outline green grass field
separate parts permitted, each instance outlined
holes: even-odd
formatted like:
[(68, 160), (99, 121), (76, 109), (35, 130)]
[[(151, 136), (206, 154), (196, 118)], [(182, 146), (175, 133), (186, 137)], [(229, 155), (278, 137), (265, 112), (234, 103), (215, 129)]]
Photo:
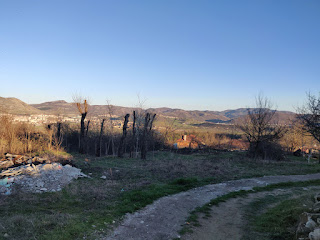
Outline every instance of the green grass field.
[[(121, 159), (110, 157), (97, 158), (75, 154), (73, 156), (75, 166), (82, 169), (85, 174), (90, 174), (91, 178), (86, 178), (75, 180), (60, 192), (39, 194), (25, 193), (18, 190), (16, 194), (8, 196), (0, 196), (0, 238), (7, 239), (75, 239), (95, 239), (99, 236), (103, 235), (117, 223), (125, 213), (135, 211), (163, 196), (173, 194), (206, 184), (222, 182), (228, 180), (268, 175), (291, 174), (303, 174), (320, 172), (320, 165), (315, 162), (308, 165), (305, 159), (293, 157), (283, 162), (265, 161), (256, 161), (246, 158), (244, 153), (238, 152), (216, 152), (209, 154), (201, 154), (183, 155), (170, 152), (150, 152), (147, 160), (125, 158)], [(101, 179), (100, 176), (106, 176), (106, 179)]]

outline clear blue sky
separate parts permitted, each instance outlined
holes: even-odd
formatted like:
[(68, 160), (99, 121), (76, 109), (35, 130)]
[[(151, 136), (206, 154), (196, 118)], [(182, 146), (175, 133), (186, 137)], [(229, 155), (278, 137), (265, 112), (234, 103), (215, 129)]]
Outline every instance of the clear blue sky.
[(0, 97), (16, 97), (28, 103), (36, 103), (63, 99), (72, 102), (72, 95), (79, 93), (90, 98), (92, 104), (105, 104), (108, 98), (114, 105), (133, 106), (137, 103), (137, 94), (146, 100), (146, 107), (160, 107), (164, 106), (187, 109), (212, 110), (221, 110), (252, 106), (254, 102), (254, 97), (261, 92), (275, 103), (279, 110), (294, 110), (294, 105), (303, 104), (307, 90), (316, 95), (320, 90), (320, 0), (273, 0), (231, 1), (173, 0), (145, 1), (71, 0), (65, 1), (33, 0), (0, 0)]

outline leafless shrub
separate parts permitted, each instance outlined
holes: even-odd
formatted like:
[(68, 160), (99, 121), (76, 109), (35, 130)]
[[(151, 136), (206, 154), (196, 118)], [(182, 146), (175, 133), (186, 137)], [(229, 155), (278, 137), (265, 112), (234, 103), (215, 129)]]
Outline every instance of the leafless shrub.
[[(270, 157), (274, 158), (276, 156), (271, 156), (271, 152), (278, 152), (278, 142), (283, 136), (287, 129), (286, 127), (279, 124), (275, 118), (276, 110), (272, 110), (272, 105), (270, 101), (266, 98), (260, 95), (256, 99), (256, 108), (247, 108), (247, 116), (241, 119), (237, 123), (237, 125), (243, 132), (250, 145), (249, 150), (249, 155), (254, 158), (261, 158), (265, 159)], [(282, 154), (275, 158), (277, 159), (281, 158)]]
[(320, 92), (318, 97), (309, 93), (308, 92), (307, 97), (307, 101), (305, 105), (299, 109), (298, 110), (299, 113), (297, 117), (303, 125), (303, 129), (312, 136), (320, 143)]

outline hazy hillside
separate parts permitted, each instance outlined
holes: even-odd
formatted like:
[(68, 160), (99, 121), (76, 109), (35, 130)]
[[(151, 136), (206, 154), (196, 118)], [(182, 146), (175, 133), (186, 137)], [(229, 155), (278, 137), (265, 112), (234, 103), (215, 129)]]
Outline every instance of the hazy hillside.
[[(216, 111), (188, 111), (180, 109), (162, 108), (151, 108), (146, 110), (153, 113), (155, 113), (160, 116), (176, 118), (181, 119), (186, 119), (190, 120), (190, 119), (201, 122), (209, 120), (227, 121), (231, 119)], [(32, 104), (32, 106), (48, 114), (59, 114), (57, 113), (68, 115), (78, 114), (76, 107), (73, 103), (68, 103), (64, 101), (55, 101), (51, 102), (47, 102), (39, 104)], [(107, 105), (89, 105), (89, 113), (92, 115), (104, 115), (108, 114), (109, 110)], [(138, 108), (124, 107), (111, 105), (113, 115), (123, 116), (127, 113), (131, 113)]]
[(239, 117), (247, 115), (247, 109), (249, 108), (238, 108), (240, 109), (228, 110), (222, 111), (221, 114), (222, 114), (228, 118), (230, 119), (234, 119)]
[(16, 98), (6, 98), (0, 97), (0, 113), (4, 113), (20, 115), (39, 114), (41, 114), (41, 111), (38, 109), (27, 104), (20, 100)]
[(192, 119), (196, 121), (201, 121), (199, 122), (214, 120), (226, 121), (230, 120), (229, 118), (223, 115), (216, 111), (197, 111), (199, 110), (188, 111), (180, 109), (160, 108), (150, 108), (152, 109), (148, 109), (148, 110), (156, 113), (163, 116), (171, 117), (175, 117), (181, 119)]
[[(248, 110), (245, 108), (241, 108), (232, 110), (218, 111), (200, 111), (196, 110), (190, 111), (180, 109), (162, 108), (151, 108), (146, 110), (155, 113), (159, 116), (166, 118), (176, 118), (182, 120), (186, 120), (199, 122), (216, 123), (229, 123), (233, 120), (246, 115)], [(69, 103), (63, 100), (29, 105), (16, 98), (0, 98), (0, 103), (2, 107), (2, 112), (21, 115), (28, 114), (48, 114), (77, 115), (78, 111), (74, 103)], [(108, 115), (109, 110), (107, 105), (89, 105), (89, 114), (93, 116)], [(133, 114), (131, 112), (137, 108), (115, 106), (111, 104), (112, 114), (119, 117), (123, 116), (127, 113)], [(296, 115), (292, 112), (284, 111), (278, 111), (276, 116), (282, 124), (286, 123)]]
[(31, 104), (31, 106), (36, 108), (40, 110), (46, 114), (58, 114), (73, 115), (78, 113), (76, 107), (75, 109), (75, 105), (71, 103), (67, 103), (67, 102), (63, 100), (58, 100), (60, 101), (44, 102), (46, 103), (36, 104)]
[[(30, 105), (42, 111), (47, 114), (54, 114), (71, 115), (75, 115), (79, 114), (75, 104), (73, 103), (67, 103), (67, 102), (63, 100), (58, 100), (60, 101), (47, 102), (39, 104), (34, 104)], [(110, 112), (107, 105), (89, 105), (89, 114), (98, 116), (99, 115), (106, 115)], [(121, 116), (124, 115), (129, 112), (131, 113), (134, 109), (132, 108), (127, 107), (115, 106), (111, 105), (111, 111), (113, 115)]]

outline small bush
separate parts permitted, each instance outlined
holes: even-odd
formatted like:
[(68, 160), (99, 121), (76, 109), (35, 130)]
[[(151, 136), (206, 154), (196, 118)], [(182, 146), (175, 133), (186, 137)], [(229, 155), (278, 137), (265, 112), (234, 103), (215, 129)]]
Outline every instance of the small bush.
[(263, 159), (276, 160), (280, 161), (285, 159), (285, 153), (282, 148), (280, 144), (273, 142), (264, 141), (259, 143), (255, 142), (251, 142), (249, 148), (248, 152), (248, 156), (257, 159)]

